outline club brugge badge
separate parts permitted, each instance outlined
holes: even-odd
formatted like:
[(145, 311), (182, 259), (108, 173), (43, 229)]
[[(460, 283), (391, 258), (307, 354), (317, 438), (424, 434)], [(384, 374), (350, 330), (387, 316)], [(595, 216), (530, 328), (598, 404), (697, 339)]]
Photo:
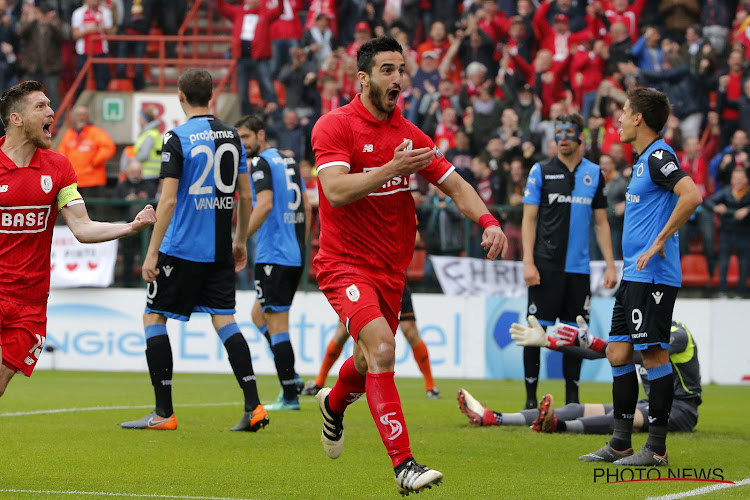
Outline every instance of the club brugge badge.
[(353, 302), (357, 302), (359, 300), (360, 296), (360, 292), (355, 284), (353, 284), (346, 288), (346, 294), (348, 299)]
[(41, 179), (40, 181), (42, 190), (46, 193), (50, 193), (53, 187), (53, 183), (52, 179), (50, 175), (41, 175)]

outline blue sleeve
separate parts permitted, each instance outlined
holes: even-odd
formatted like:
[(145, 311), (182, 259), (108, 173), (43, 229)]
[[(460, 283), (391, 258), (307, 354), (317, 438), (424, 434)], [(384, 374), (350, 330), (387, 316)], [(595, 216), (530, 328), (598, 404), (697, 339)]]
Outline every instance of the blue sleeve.
[[(238, 168), (238, 173), (247, 173), (248, 169), (246, 151), (244, 145), (240, 140), (240, 158)], [(240, 135), (237, 133), (238, 137)]]
[(537, 162), (532, 168), (529, 173), (524, 194), (523, 203), (526, 204), (539, 206), (541, 201), (542, 179), (542, 174), (540, 165)]
[(720, 164), (722, 158), (725, 153), (725, 149), (716, 154), (710, 162), (709, 165), (709, 173), (711, 180), (712, 178), (715, 182), (718, 171), (718, 168)]

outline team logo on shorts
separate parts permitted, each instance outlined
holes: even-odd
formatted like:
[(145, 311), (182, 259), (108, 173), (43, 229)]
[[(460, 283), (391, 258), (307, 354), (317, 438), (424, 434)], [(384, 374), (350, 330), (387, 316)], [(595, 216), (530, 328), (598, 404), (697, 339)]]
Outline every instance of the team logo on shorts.
[(346, 290), (346, 294), (348, 299), (353, 302), (357, 302), (360, 298), (360, 292), (355, 284), (351, 284)]
[(538, 309), (537, 310), (537, 306), (533, 302), (529, 305), (528, 310), (529, 314), (536, 314)]
[(53, 183), (52, 179), (50, 175), (41, 175), (40, 184), (41, 182), (41, 187), (45, 194), (49, 194), (53, 187)]
[(590, 186), (593, 184), (593, 180), (591, 176), (588, 174), (586, 174), (583, 178), (583, 182), (586, 186)]

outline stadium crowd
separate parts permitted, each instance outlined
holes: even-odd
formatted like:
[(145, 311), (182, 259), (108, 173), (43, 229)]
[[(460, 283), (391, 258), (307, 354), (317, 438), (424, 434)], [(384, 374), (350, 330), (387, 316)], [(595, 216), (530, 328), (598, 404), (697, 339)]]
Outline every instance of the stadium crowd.
[[(719, 294), (728, 294), (726, 277), (732, 252), (737, 254), (740, 284), (750, 276), (750, 198), (747, 179), (750, 166), (750, 0), (575, 1), (487, 0), (277, 0), (212, 0), (212, 5), (232, 23), (234, 43), (226, 57), (236, 58), (242, 113), (264, 113), (279, 150), (299, 161), (312, 193), (316, 190), (310, 135), (317, 118), (349, 102), (360, 90), (356, 66), (356, 50), (373, 35), (390, 34), (402, 44), (408, 74), (398, 100), (404, 115), (428, 134), (501, 221), (511, 243), (510, 258), (521, 259), (520, 213), (527, 174), (535, 162), (555, 155), (554, 120), (563, 114), (579, 111), (585, 119), (585, 157), (601, 165), (607, 184), (608, 213), (616, 259), (620, 257), (625, 193), (632, 170), (633, 150), (619, 141), (618, 121), (628, 88), (649, 85), (667, 93), (674, 112), (662, 133), (707, 201), (680, 233), (682, 254), (705, 255), (708, 277), (719, 267)], [(44, 81), (54, 108), (70, 85), (76, 66), (90, 49), (94, 54), (143, 55), (146, 42), (110, 44), (94, 41), (97, 33), (146, 34), (157, 24), (164, 34), (175, 33), (190, 3), (183, 0), (0, 0), (0, 77), (4, 88), (23, 78)], [(479, 230), (465, 224), (451, 200), (416, 175), (412, 184), (424, 244), (429, 254), (482, 256)], [(97, 87), (104, 90), (110, 77), (124, 78), (124, 66), (111, 75), (97, 74)], [(136, 67), (133, 89), (145, 89), (149, 79)], [(261, 99), (252, 99), (247, 90), (251, 79), (257, 80)], [(244, 17), (250, 14), (260, 21), (249, 29)]]

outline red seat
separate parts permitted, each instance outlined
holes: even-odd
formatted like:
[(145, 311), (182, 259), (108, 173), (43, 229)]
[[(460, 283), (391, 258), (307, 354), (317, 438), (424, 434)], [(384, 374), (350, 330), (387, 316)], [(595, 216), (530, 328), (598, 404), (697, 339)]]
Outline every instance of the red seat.
[(111, 79), (108, 85), (108, 91), (117, 92), (133, 92), (133, 84), (132, 80), (126, 79)]
[[(730, 257), (728, 269), (727, 274), (727, 283), (729, 287), (736, 287), (738, 283), (739, 279), (739, 265), (738, 260), (736, 255), (731, 255)], [(714, 275), (711, 280), (711, 284), (715, 287), (717, 287), (719, 282), (719, 267), (717, 263), (716, 269)]]
[(683, 286), (706, 286), (709, 282), (710, 278), (706, 259), (704, 255), (688, 254), (683, 256), (681, 260), (682, 278), (682, 282)]
[(407, 268), (406, 274), (409, 281), (419, 281), (424, 280), (424, 267), (426, 259), (426, 250), (423, 248), (415, 248), (412, 260)]

